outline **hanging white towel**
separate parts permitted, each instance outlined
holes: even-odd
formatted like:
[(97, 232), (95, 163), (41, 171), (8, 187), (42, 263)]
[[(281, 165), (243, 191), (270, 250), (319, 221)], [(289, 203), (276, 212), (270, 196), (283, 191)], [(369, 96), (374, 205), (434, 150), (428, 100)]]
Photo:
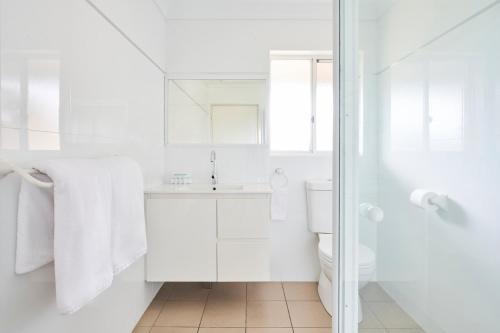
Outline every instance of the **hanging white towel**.
[[(54, 219), (53, 190), (32, 185), (23, 178), (19, 194), (17, 232), (16, 265), (15, 270), (17, 274), (27, 273), (53, 261)], [(51, 181), (45, 176), (39, 176), (38, 178), (43, 181)]]
[[(26, 230), (35, 226), (47, 226), (39, 233), (43, 240), (38, 243), (46, 249), (31, 248), (23, 232), (18, 232), (18, 243), (16, 263), (16, 272), (23, 273), (41, 266), (50, 260), (49, 252), (53, 249), (57, 304), (61, 313), (71, 314), (92, 300), (111, 284), (114, 275), (125, 268), (146, 252), (145, 227), (143, 209), (142, 177), (136, 163), (126, 158), (112, 158), (108, 159), (63, 159), (44, 161), (36, 165), (37, 169), (48, 175), (54, 183), (53, 194), (54, 217), (50, 222), (50, 214), (39, 214), (41, 201), (50, 202), (50, 191), (38, 191), (29, 183), (23, 182), (20, 196), (18, 217), (19, 231)], [(53, 243), (49, 245), (45, 238), (49, 237), (53, 227)], [(33, 258), (34, 251), (40, 251), (46, 255)], [(128, 241), (131, 247), (126, 247)]]
[(285, 221), (287, 218), (287, 212), (288, 192), (287, 187), (280, 187), (273, 190), (271, 201), (271, 216), (272, 220), (279, 221)]
[(112, 260), (114, 273), (117, 274), (126, 268), (138, 258), (144, 255), (147, 251), (145, 222), (143, 178), (140, 166), (134, 161), (129, 158), (123, 157), (113, 157), (111, 158), (103, 159), (110, 171), (112, 183)]

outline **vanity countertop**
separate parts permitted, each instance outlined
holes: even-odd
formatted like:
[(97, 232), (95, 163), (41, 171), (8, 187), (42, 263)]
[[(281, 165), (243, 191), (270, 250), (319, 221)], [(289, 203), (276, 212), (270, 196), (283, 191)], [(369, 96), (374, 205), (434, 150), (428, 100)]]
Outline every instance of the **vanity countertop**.
[(269, 184), (257, 183), (253, 183), (251, 184), (219, 184), (215, 185), (207, 184), (185, 184), (181, 185), (165, 184), (148, 188), (145, 191), (146, 194), (210, 194), (262, 194), (269, 194), (273, 192)]

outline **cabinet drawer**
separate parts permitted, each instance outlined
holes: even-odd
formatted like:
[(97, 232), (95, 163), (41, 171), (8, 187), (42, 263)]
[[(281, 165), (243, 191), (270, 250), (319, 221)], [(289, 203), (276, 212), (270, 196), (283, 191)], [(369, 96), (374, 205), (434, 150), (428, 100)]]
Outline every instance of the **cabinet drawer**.
[(218, 281), (270, 281), (270, 256), (269, 241), (266, 239), (253, 239), (251, 240), (223, 240), (219, 241), (217, 246), (218, 250)]
[(221, 199), (217, 200), (217, 212), (218, 234), (219, 239), (256, 238), (265, 238), (269, 237), (269, 226), (270, 220), (269, 207), (270, 203), (268, 198), (261, 198), (257, 199)]
[(147, 266), (147, 281), (216, 281), (216, 275), (216, 199), (148, 199), (146, 203), (147, 207), (147, 231), (148, 243)]

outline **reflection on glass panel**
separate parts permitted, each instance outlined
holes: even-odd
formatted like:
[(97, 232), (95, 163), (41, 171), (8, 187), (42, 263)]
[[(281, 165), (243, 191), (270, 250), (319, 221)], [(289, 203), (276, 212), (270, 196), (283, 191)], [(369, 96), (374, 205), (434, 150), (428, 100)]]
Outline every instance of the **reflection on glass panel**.
[(35, 131), (28, 130), (28, 142), (30, 150), (59, 150), (59, 133), (55, 133)]
[(309, 151), (311, 147), (311, 130), (310, 121), (312, 108), (311, 103), (311, 60), (272, 60), (271, 65), (270, 127), (272, 128), (270, 135), (270, 146), (272, 151)]
[(464, 69), (462, 63), (444, 62), (431, 62), (429, 68), (429, 118), (430, 122), (429, 127), (429, 142), (431, 151), (461, 151), (463, 147), (463, 125), (464, 103)]
[(263, 123), (266, 100), (266, 84), (264, 80), (204, 80), (170, 80), (168, 86), (168, 143), (210, 144), (259, 144), (263, 142)]
[(59, 62), (55, 60), (51, 60), (37, 59), (28, 61), (27, 102), (27, 126), (29, 130), (28, 135), (28, 148), (31, 150), (60, 150), (59, 139), (59, 84)]
[(14, 129), (2, 127), (0, 129), (0, 149), (11, 150), (19, 150), (20, 148), (20, 130), (18, 129)]
[(390, 126), (391, 130), (390, 135), (391, 149), (394, 151), (421, 151), (423, 148), (423, 128), (424, 94), (423, 66), (415, 63), (396, 66), (392, 69), (391, 76), (390, 103), (391, 101), (390, 122)]
[(333, 143), (332, 137), (333, 133), (333, 62), (320, 62), (317, 63), (316, 83), (317, 81), (316, 96), (316, 146), (318, 151), (332, 151)]
[(15, 72), (18, 71), (16, 64), (12, 64), (6, 60), (2, 60), (2, 65), (0, 107), (0, 125), (12, 128), (21, 128), (21, 80), (18, 73)]
[[(500, 83), (498, 83), (497, 84), (495, 90), (495, 103), (494, 107), (497, 112), (495, 112), (495, 137), (494, 139), (496, 143), (496, 149), (497, 153), (500, 152)], [(500, 78), (500, 76), (496, 76), (495, 79), (497, 82)]]

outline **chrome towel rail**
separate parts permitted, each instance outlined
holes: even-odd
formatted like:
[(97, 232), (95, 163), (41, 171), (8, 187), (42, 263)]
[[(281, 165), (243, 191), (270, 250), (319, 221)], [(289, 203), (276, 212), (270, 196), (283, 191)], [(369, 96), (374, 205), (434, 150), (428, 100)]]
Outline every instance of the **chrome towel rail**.
[(35, 168), (25, 169), (20, 167), (4, 159), (0, 159), (0, 179), (1, 179), (12, 173), (15, 173), (22, 177), (25, 180), (34, 185), (44, 188), (51, 188), (54, 184), (51, 182), (47, 182), (39, 180), (34, 176), (39, 175), (46, 175)]

